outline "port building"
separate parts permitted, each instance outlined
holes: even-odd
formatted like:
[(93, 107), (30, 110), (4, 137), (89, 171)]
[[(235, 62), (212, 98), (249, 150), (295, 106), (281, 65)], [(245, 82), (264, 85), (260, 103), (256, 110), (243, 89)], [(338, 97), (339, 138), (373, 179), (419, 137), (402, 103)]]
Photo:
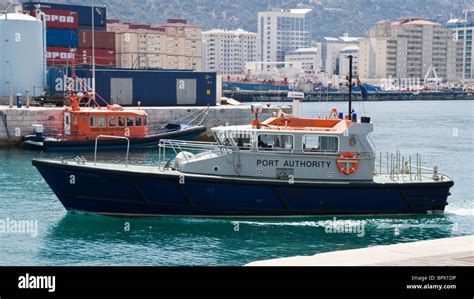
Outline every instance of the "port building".
[(405, 78), (414, 78), (422, 80), (434, 69), (438, 77), (446, 81), (451, 82), (456, 80), (456, 64), (457, 42), (453, 39), (451, 29), (442, 28), (442, 24), (419, 18), (410, 18), (394, 21), (379, 21), (369, 32), (369, 37), (359, 41), (358, 66), (358, 71), (361, 78), (366, 79)]
[(474, 8), (464, 10), (464, 16), (461, 18), (452, 18), (442, 27), (452, 30), (454, 33), (453, 38), (458, 41), (458, 49), (456, 59), (456, 76), (463, 82), (471, 81), (474, 77), (474, 71), (473, 64), (474, 60), (473, 43), (474, 19)]
[(135, 23), (121, 23), (117, 20), (109, 20), (107, 26), (108, 31), (115, 32), (117, 63), (117, 67), (122, 68), (142, 69), (157, 68), (164, 69), (187, 70), (201, 71), (202, 67), (202, 44), (202, 28), (198, 25), (188, 24), (186, 20), (176, 19), (169, 19), (166, 24), (160, 25), (150, 25)]
[(203, 65), (205, 71), (212, 72), (216, 72), (221, 75), (240, 75), (246, 73), (246, 62), (257, 62), (257, 33), (245, 31), (241, 29), (233, 30), (229, 30), (213, 29), (213, 30), (202, 32), (203, 46), (203, 56), (204, 60)]
[(310, 19), (311, 9), (293, 9), (289, 10), (273, 9), (275, 10), (258, 13), (258, 25), (259, 45), (258, 50), (259, 56), (259, 60), (263, 62), (284, 62), (286, 53), (302, 48), (311, 48), (311, 34)]

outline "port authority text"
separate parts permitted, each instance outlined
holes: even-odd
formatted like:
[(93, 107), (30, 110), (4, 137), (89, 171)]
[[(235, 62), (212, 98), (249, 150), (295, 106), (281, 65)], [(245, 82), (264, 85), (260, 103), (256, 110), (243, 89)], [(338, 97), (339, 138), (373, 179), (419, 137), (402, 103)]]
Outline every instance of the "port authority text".
[(257, 160), (257, 167), (272, 167), (295, 168), (330, 168), (332, 162), (326, 161), (302, 161), (298, 160), (294, 161), (288, 160), (283, 161), (279, 160), (259, 160), (261, 159)]

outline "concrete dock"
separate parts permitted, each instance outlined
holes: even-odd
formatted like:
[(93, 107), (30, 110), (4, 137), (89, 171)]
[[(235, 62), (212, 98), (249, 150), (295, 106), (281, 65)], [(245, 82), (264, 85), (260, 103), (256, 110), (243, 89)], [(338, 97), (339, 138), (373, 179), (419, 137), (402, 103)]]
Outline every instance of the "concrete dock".
[[(23, 136), (32, 134), (32, 124), (40, 124), (47, 128), (62, 128), (62, 112), (65, 108), (54, 108), (40, 107), (20, 108), (4, 106), (0, 106), (0, 146), (5, 146), (11, 144), (17, 144), (21, 142)], [(240, 105), (238, 106), (219, 106), (211, 107), (207, 116), (203, 124), (208, 128), (208, 132), (213, 127), (229, 125), (235, 125), (250, 124), (254, 118), (249, 105)], [(145, 110), (149, 117), (151, 125), (168, 123), (191, 114), (207, 107), (141, 107), (140, 109)], [(273, 112), (277, 112), (280, 108), (275, 106), (271, 107), (264, 106), (263, 114), (259, 118), (266, 119), (272, 116)], [(285, 107), (281, 109), (286, 113), (291, 113), (291, 107)]]
[(459, 237), (416, 242), (383, 246), (377, 246), (368, 248), (324, 253), (311, 256), (301, 256), (254, 262), (245, 266), (474, 266), (474, 236), (466, 236), (464, 237)]
[[(419, 93), (413, 92), (385, 92), (370, 92), (367, 101), (375, 101), (379, 102), (384, 101), (433, 101), (474, 100), (474, 92), (423, 92)], [(288, 101), (288, 91), (223, 91), (224, 96), (232, 98), (240, 102), (256, 102), (260, 101), (269, 102), (283, 102)], [(305, 92), (305, 102), (348, 102), (348, 92)], [(362, 97), (360, 93), (354, 92), (352, 99), (354, 101), (363, 101)]]

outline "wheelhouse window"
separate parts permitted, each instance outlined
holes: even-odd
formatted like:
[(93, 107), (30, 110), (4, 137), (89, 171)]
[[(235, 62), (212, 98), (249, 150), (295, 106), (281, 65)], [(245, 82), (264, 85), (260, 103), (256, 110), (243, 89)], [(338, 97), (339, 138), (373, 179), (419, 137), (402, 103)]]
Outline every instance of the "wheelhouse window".
[(91, 129), (92, 128), (98, 127), (97, 126), (97, 121), (95, 116), (90, 116), (89, 121)]
[(125, 121), (124, 117), (120, 116), (118, 118), (118, 123), (119, 127), (125, 127)]
[(239, 131), (237, 132), (232, 132), (232, 138), (239, 149), (240, 150), (246, 151), (250, 151), (252, 149), (253, 145), (253, 140), (254, 140), (252, 132)]
[(102, 117), (98, 117), (97, 120), (97, 124), (99, 128), (105, 128), (106, 126), (106, 117), (104, 116), (100, 116)]
[(134, 125), (134, 118), (132, 117), (127, 117), (127, 127), (133, 127)]
[(136, 117), (135, 119), (135, 123), (137, 127), (142, 127), (142, 117)]
[(231, 142), (230, 142), (228, 137), (226, 136), (225, 132), (223, 132), (221, 131), (214, 134), (215, 139), (222, 145), (225, 146), (232, 146)]
[(114, 116), (113, 116), (109, 117), (109, 119), (108, 126), (111, 127), (116, 127), (117, 125), (117, 118)]
[(338, 137), (332, 136), (305, 135), (303, 138), (303, 151), (307, 153), (323, 152), (324, 153), (333, 153), (338, 152), (339, 148), (339, 141)]
[(263, 134), (258, 136), (258, 151), (292, 151), (294, 147), (294, 137), (291, 135)]

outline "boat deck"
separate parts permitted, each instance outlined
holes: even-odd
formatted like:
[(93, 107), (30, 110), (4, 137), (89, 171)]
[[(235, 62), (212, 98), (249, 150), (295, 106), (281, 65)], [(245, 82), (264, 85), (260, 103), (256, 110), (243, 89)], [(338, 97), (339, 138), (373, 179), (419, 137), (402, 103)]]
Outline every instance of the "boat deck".
[[(133, 165), (135, 164), (126, 165), (122, 163), (108, 163), (80, 162), (73, 160), (62, 161), (54, 160), (40, 160), (42, 161), (51, 162), (57, 164), (62, 164), (75, 165), (79, 167), (84, 167), (96, 169), (112, 170), (135, 173), (152, 174), (165, 174), (171, 176), (181, 176), (201, 178), (206, 177), (211, 179), (216, 178), (222, 178), (222, 176), (204, 175), (199, 174), (185, 173), (170, 169), (164, 170), (160, 167), (156, 165)], [(418, 176), (414, 174), (410, 175), (405, 175), (397, 174), (393, 175), (387, 174), (379, 174), (375, 175), (373, 181), (354, 181), (320, 180), (295, 180), (294, 183), (313, 183), (336, 184), (356, 184), (361, 183), (365, 184), (369, 183), (380, 184), (410, 184), (429, 183), (450, 182), (453, 180), (446, 175), (438, 174), (439, 178), (438, 180), (433, 180), (433, 174), (424, 173)], [(227, 177), (225, 178), (234, 179), (255, 181), (256, 177)], [(258, 178), (259, 181), (266, 182), (280, 182), (283, 180), (264, 178)]]

